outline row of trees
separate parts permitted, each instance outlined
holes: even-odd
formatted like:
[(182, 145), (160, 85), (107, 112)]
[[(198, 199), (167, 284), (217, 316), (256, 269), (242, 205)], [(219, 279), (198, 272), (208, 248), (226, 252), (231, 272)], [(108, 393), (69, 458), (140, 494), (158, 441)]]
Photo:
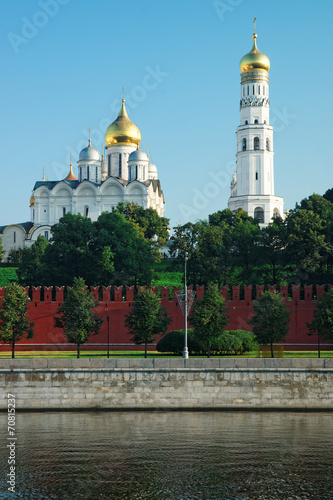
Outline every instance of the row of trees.
[(330, 282), (332, 278), (333, 254), (333, 189), (321, 196), (314, 194), (300, 202), (294, 209), (289, 211), (285, 219), (277, 217), (266, 227), (260, 228), (257, 220), (248, 216), (246, 212), (239, 210), (234, 213), (228, 209), (217, 212), (209, 216), (207, 220), (190, 223), (177, 227), (173, 239), (173, 256), (183, 259), (186, 251), (189, 255), (189, 282), (194, 285), (220, 284), (225, 285), (254, 284), (324, 283)]
[[(253, 350), (255, 341), (259, 344), (271, 344), (271, 356), (274, 357), (273, 343), (285, 340), (288, 331), (289, 313), (279, 293), (263, 292), (254, 303), (253, 309), (254, 315), (249, 321), (253, 328), (254, 337), (247, 331), (241, 335), (224, 331), (228, 318), (225, 302), (217, 286), (209, 286), (201, 299), (195, 301), (189, 318), (194, 330), (190, 332), (190, 344), (192, 341), (192, 351), (206, 352), (209, 358), (212, 344), (214, 352), (224, 353), (231, 349), (236, 353), (245, 349)], [(91, 293), (82, 278), (74, 278), (73, 286), (68, 289), (67, 296), (59, 307), (54, 321), (55, 327), (62, 329), (68, 341), (77, 345), (77, 357), (80, 357), (80, 346), (88, 340), (89, 336), (99, 334), (103, 320), (94, 311), (95, 303)], [(165, 335), (172, 320), (156, 295), (148, 288), (139, 290), (130, 313), (125, 316), (125, 325), (135, 344), (145, 344), (145, 357), (147, 357), (147, 343), (155, 342), (156, 335)], [(15, 343), (24, 337), (32, 338), (34, 325), (28, 318), (28, 298), (24, 289), (14, 282), (5, 291), (0, 310), (0, 338), (2, 342), (12, 344), (12, 357), (15, 358)], [(308, 325), (310, 332), (317, 332), (321, 340), (333, 340), (333, 288), (317, 303), (312, 323)], [(169, 332), (169, 342), (160, 343), (161, 351), (165, 350), (166, 345), (175, 345), (174, 332)]]
[(62, 217), (59, 222), (52, 227), (52, 238), (49, 243), (42, 235), (30, 248), (12, 252), (8, 259), (12, 261), (18, 260), (18, 268), (17, 272), (20, 284), (25, 285), (53, 285), (60, 286), (65, 285), (72, 286), (75, 278), (82, 277), (87, 285), (91, 286), (112, 284), (121, 285), (149, 285), (152, 279), (154, 262), (160, 259), (159, 248), (168, 242), (168, 219), (159, 216), (153, 208), (145, 209), (138, 205), (120, 203), (115, 211), (102, 213), (94, 223), (89, 218), (69, 213)]

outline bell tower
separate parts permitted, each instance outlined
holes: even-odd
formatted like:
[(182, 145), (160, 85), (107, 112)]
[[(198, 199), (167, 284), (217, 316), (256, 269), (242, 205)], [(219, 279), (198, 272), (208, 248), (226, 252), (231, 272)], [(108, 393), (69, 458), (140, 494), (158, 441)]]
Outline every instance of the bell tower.
[(283, 217), (283, 198), (274, 195), (273, 128), (270, 124), (269, 117), (270, 104), (269, 99), (269, 76), (270, 62), (267, 56), (259, 51), (257, 47), (257, 35), (255, 29), (255, 17), (254, 22), (253, 45), (251, 51), (240, 60), (241, 80), (240, 123), (236, 131), (237, 141), (236, 163), (237, 167), (231, 185), (231, 195), (228, 202), (228, 208), (234, 211), (241, 208), (251, 216), (257, 218), (261, 225), (267, 225), (275, 214)]

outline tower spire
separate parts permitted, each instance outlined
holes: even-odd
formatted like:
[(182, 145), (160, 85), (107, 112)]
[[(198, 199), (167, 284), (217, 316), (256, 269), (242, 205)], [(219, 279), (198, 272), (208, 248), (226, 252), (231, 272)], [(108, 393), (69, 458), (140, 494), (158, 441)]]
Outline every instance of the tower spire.
[(124, 85), (123, 87), (122, 85), (122, 102), (125, 102)]
[(256, 17), (254, 17), (254, 22), (253, 20), (254, 26), (254, 34), (256, 34)]

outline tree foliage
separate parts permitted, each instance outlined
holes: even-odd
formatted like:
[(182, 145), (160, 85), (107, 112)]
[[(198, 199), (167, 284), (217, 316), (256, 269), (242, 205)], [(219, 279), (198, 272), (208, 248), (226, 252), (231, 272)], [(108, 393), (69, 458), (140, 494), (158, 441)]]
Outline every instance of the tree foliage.
[(4, 298), (3, 296), (0, 312), (0, 338), (3, 343), (11, 343), (12, 347), (12, 358), (15, 358), (15, 343), (25, 337), (29, 339), (33, 337), (33, 330), (34, 324), (28, 317), (28, 296), (22, 287), (16, 283), (13, 283), (6, 288)]
[[(43, 235), (39, 235), (36, 242), (30, 247), (24, 248), (21, 252), (21, 258), (18, 264), (17, 274), (20, 282), (26, 285), (44, 284), (44, 272), (45, 264), (43, 260), (46, 250), (49, 244)], [(52, 282), (48, 283), (51, 284)]]
[(333, 341), (333, 289), (332, 289), (325, 293), (323, 298), (319, 298), (316, 305), (313, 316), (313, 320), (308, 326), (310, 332), (318, 334), (321, 340), (326, 341)]
[(267, 291), (263, 293), (254, 301), (253, 308), (254, 316), (249, 320), (249, 324), (253, 325), (253, 331), (259, 344), (262, 345), (271, 345), (271, 354), (274, 358), (273, 347), (274, 342), (284, 341), (288, 331), (288, 327), (290, 319), (286, 306), (280, 294)]
[(198, 342), (207, 349), (207, 357), (210, 357), (210, 344), (214, 338), (218, 337), (228, 322), (226, 311), (225, 301), (220, 292), (217, 286), (210, 285), (205, 289), (204, 296), (200, 299), (195, 301), (189, 317), (190, 324), (194, 327), (194, 334)]
[(154, 342), (156, 335), (164, 335), (171, 320), (168, 316), (166, 309), (161, 305), (160, 301), (151, 289), (141, 289), (136, 296), (131, 313), (125, 316), (125, 326), (129, 329), (128, 333), (133, 336), (131, 340), (137, 344), (145, 344), (145, 357), (147, 357), (147, 349), (148, 343)]
[(66, 297), (58, 309), (55, 319), (55, 327), (62, 329), (69, 343), (73, 343), (77, 345), (77, 357), (80, 358), (80, 345), (84, 344), (88, 339), (90, 335), (95, 335), (99, 333), (101, 325), (103, 321), (93, 310), (96, 305), (90, 292), (87, 288), (83, 279), (74, 277), (73, 286), (69, 289)]

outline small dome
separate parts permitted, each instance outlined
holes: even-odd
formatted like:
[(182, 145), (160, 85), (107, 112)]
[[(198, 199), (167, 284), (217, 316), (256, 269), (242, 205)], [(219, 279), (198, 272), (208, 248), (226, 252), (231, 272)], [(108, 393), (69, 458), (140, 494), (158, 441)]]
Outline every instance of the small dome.
[(96, 149), (91, 146), (91, 142), (89, 138), (89, 145), (81, 150), (81, 151), (79, 155), (79, 161), (100, 161), (100, 154), (97, 149)]
[(132, 123), (127, 114), (125, 106), (125, 101), (123, 98), (121, 109), (117, 118), (112, 124), (110, 124), (106, 132), (105, 137), (106, 146), (108, 147), (118, 145), (125, 145), (136, 146), (140, 144), (141, 140), (141, 135), (140, 131), (136, 125)]
[(128, 161), (146, 161), (147, 163), (148, 159), (147, 154), (139, 149), (138, 149), (134, 151), (129, 155)]
[(148, 170), (149, 173), (158, 173), (156, 165), (152, 163), (149, 163)]
[(253, 38), (253, 45), (251, 51), (242, 58), (240, 62), (240, 70), (242, 74), (249, 71), (257, 71), (259, 70), (268, 72), (270, 68), (270, 61), (268, 57), (264, 54), (259, 51), (257, 47), (256, 42), (257, 35), (255, 33), (252, 38)]
[(76, 181), (78, 180), (76, 176), (74, 174), (72, 168), (72, 164), (70, 164), (70, 170), (68, 174), (65, 178), (64, 180), (71, 181)]

